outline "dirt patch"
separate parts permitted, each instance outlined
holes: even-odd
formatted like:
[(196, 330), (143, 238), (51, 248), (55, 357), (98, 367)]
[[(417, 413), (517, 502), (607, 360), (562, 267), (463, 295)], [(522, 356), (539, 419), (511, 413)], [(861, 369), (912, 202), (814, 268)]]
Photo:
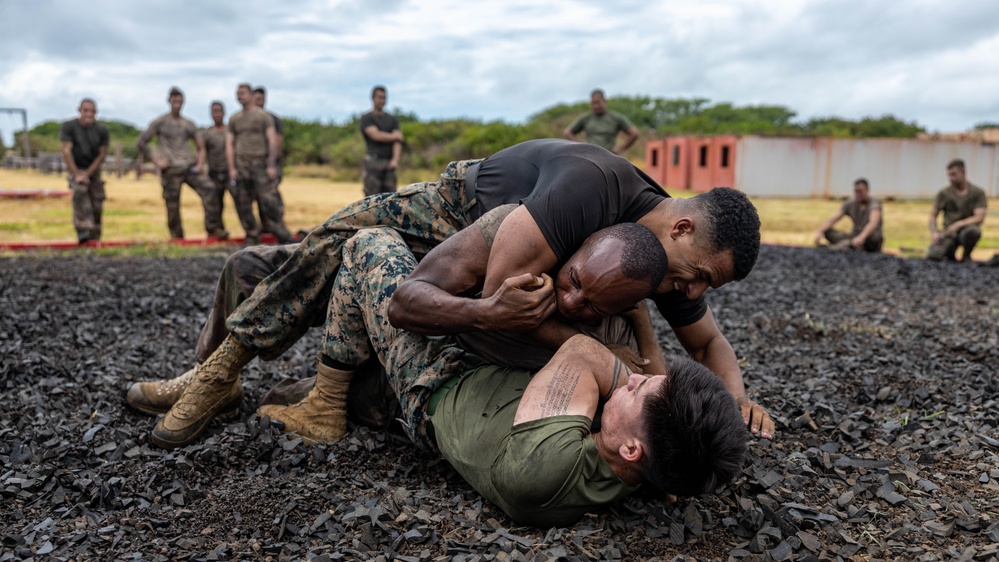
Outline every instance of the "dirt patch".
[[(318, 348), (317, 334), (308, 336), (277, 362), (251, 362), (243, 378), (248, 397), (238, 423), (214, 423), (204, 440), (169, 454), (149, 446), (146, 439), (154, 420), (125, 409), (122, 391), (131, 381), (171, 376), (190, 368), (197, 331), (204, 319), (221, 258), (152, 259), (73, 256), (54, 258), (17, 257), (0, 261), (0, 381), (4, 412), (0, 419), (0, 561), (32, 558), (182, 560), (277, 559), (488, 560), (650, 559), (749, 560), (995, 560), (999, 538), (999, 294), (999, 270), (815, 250), (767, 247), (748, 280), (709, 293), (713, 313), (741, 359), (750, 393), (768, 407), (780, 422), (776, 441), (754, 441), (742, 477), (716, 495), (670, 503), (639, 496), (587, 516), (571, 529), (520, 528), (482, 499), (443, 462), (417, 453), (400, 437), (357, 429), (337, 445), (307, 447), (262, 425), (252, 411), (261, 394), (280, 377), (308, 373)], [(666, 326), (657, 324), (664, 346), (680, 352)]]

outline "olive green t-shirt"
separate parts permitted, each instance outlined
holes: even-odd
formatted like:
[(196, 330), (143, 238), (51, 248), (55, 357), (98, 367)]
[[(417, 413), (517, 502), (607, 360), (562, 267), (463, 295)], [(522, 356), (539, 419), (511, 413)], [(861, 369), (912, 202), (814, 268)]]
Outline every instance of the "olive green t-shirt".
[(937, 195), (934, 206), (935, 212), (944, 211), (943, 228), (947, 227), (953, 223), (972, 216), (977, 208), (987, 208), (987, 198), (985, 193), (981, 188), (969, 183), (967, 192), (960, 196), (953, 186), (949, 185), (941, 190)]
[(190, 143), (197, 133), (197, 125), (192, 121), (184, 117), (173, 118), (170, 114), (165, 114), (154, 120), (142, 134), (138, 141), (139, 148), (148, 156), (147, 144), (154, 136), (158, 136), (159, 149), (169, 164), (168, 171), (182, 171), (194, 166), (196, 159)]
[(218, 130), (213, 126), (202, 131), (202, 139), (206, 149), (206, 164), (211, 174), (225, 174), (228, 170), (228, 165), (225, 150), (225, 129)]
[(248, 110), (244, 109), (232, 116), (228, 124), (228, 131), (234, 135), (234, 155), (237, 160), (256, 159), (266, 158), (268, 154), (268, 147), (266, 131), (269, 127), (274, 127), (274, 120), (268, 113), (261, 109), (254, 107)]
[(626, 132), (634, 126), (628, 118), (617, 112), (607, 109), (604, 114), (599, 116), (592, 112), (579, 116), (570, 126), (570, 131), (574, 134), (585, 131), (587, 143), (599, 145), (609, 150), (613, 149), (619, 132)]
[(599, 454), (591, 432), (592, 420), (584, 416), (554, 416), (513, 426), (513, 421), (523, 393), (531, 378), (529, 371), (492, 366), (485, 366), (466, 373), (453, 388), (438, 391), (443, 394), (431, 418), (437, 443), (443, 457), (481, 494), (518, 522), (543, 527), (570, 525), (595, 507), (611, 503), (637, 490), (618, 478)]
[(856, 236), (866, 227), (870, 219), (870, 215), (873, 210), (882, 211), (881, 220), (872, 235), (878, 237), (883, 237), (882, 228), (884, 221), (884, 215), (882, 209), (882, 204), (879, 200), (869, 199), (867, 203), (863, 205), (854, 198), (843, 203), (841, 208), (841, 212), (853, 221), (853, 228), (851, 232), (851, 236)]

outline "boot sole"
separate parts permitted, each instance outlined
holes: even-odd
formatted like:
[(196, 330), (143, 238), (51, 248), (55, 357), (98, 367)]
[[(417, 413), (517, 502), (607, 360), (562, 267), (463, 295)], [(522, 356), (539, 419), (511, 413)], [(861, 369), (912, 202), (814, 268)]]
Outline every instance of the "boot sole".
[(150, 434), (149, 439), (152, 444), (164, 449), (170, 450), (185, 446), (196, 441), (212, 421), (217, 418), (222, 421), (231, 421), (235, 419), (239, 416), (239, 408), (244, 396), (242, 389), (240, 390), (238, 398), (232, 406), (215, 415), (205, 416), (199, 424), (193, 426), (195, 429), (187, 438), (174, 441), (158, 436), (155, 428)]

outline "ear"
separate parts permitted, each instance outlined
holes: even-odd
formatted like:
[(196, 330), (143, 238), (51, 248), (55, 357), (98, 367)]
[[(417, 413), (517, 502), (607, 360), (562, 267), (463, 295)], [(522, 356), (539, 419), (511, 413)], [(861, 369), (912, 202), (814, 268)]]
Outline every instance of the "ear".
[(644, 456), (644, 447), (640, 441), (634, 439), (630, 439), (619, 447), (619, 455), (626, 461), (633, 463), (640, 462)]
[(675, 222), (673, 227), (670, 232), (671, 238), (676, 239), (687, 234), (693, 234), (695, 227), (693, 219), (690, 217), (681, 217)]

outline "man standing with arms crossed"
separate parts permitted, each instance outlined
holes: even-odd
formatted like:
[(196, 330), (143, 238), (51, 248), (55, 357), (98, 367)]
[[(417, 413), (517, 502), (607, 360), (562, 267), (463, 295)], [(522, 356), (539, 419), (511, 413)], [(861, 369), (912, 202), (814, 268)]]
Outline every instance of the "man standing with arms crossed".
[(89, 98), (84, 98), (79, 105), (80, 118), (63, 123), (60, 130), (61, 151), (69, 173), (69, 185), (72, 193), (73, 220), (79, 243), (83, 244), (91, 240), (98, 241), (101, 235), (101, 220), (103, 205), (105, 198), (104, 183), (100, 177), (100, 167), (107, 154), (109, 142), (109, 133), (106, 126), (96, 122), (96, 102)]
[(402, 143), (404, 139), (399, 127), (398, 118), (383, 111), (387, 98), (385, 86), (375, 86), (372, 91), (373, 110), (362, 116), (360, 123), (366, 146), (366, 153), (363, 164), (362, 179), (365, 196), (383, 193), (395, 192), (397, 188), (396, 170), (398, 166)]
[[(237, 209), (241, 205), (251, 205), (253, 200), (257, 200), (263, 229), (274, 234), (282, 244), (295, 242), (284, 223), (282, 206), (277, 196), (277, 137), (273, 118), (254, 103), (253, 91), (249, 84), (243, 83), (237, 87), (237, 98), (243, 109), (230, 118), (226, 135), (226, 151), (230, 180), (237, 182), (239, 198), (245, 200), (241, 202), (237, 198)], [(258, 245), (261, 228), (254, 221), (251, 229), (244, 223), (246, 231), (246, 245)]]
[[(585, 132), (587, 143), (599, 145), (616, 154), (621, 154), (633, 145), (639, 136), (638, 130), (626, 116), (607, 108), (604, 92), (596, 88), (591, 94), (591, 112), (580, 116), (562, 132), (567, 140), (577, 141), (576, 135), (581, 132)], [(623, 132), (625, 136), (621, 143), (617, 143), (618, 132)]]
[[(227, 238), (229, 233), (222, 228), (221, 221), (213, 222), (213, 214), (209, 208), (211, 197), (211, 185), (201, 174), (204, 150), (195, 122), (182, 116), (180, 112), (184, 102), (184, 95), (180, 89), (172, 87), (168, 95), (170, 112), (155, 119), (137, 140), (138, 149), (160, 169), (163, 197), (166, 203), (168, 227), (172, 239), (184, 239), (180, 208), (180, 195), (182, 183), (186, 183), (196, 191), (202, 201), (205, 212), (205, 227), (208, 237)], [(159, 140), (160, 154), (155, 155), (149, 150), (148, 143), (155, 135)], [(193, 140), (198, 149), (197, 160), (188, 143)]]

